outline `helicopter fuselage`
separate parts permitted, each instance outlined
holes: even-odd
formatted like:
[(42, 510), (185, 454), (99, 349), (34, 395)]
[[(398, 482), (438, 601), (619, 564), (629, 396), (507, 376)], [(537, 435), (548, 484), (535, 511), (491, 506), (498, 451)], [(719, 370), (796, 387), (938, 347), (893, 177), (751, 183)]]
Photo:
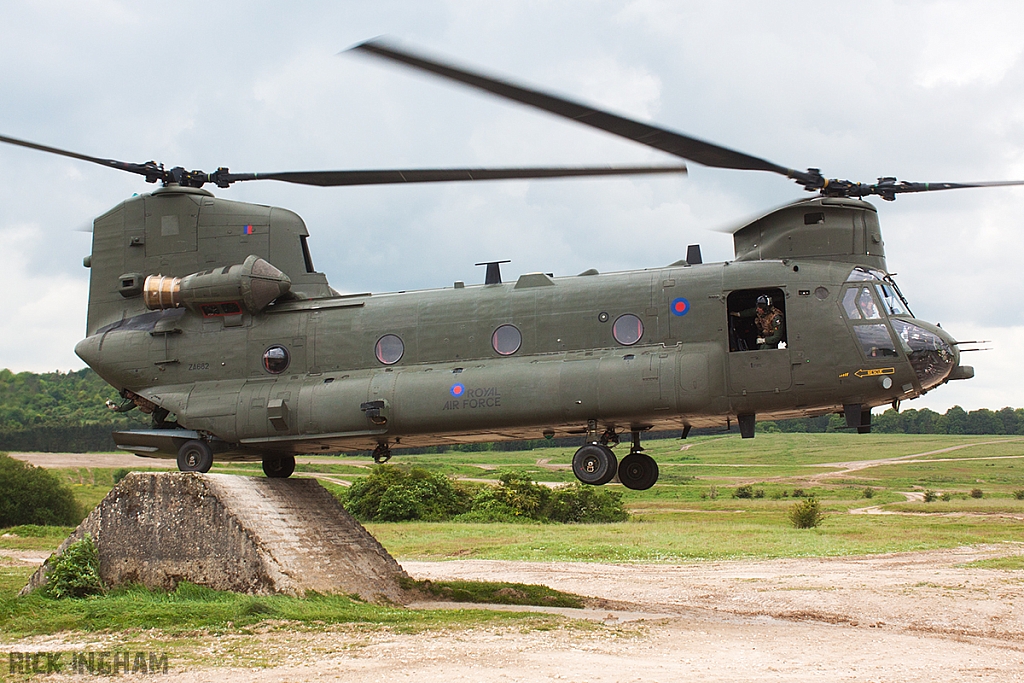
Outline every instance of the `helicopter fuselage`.
[[(173, 457), (185, 431), (210, 441), (221, 459), (260, 459), (268, 453), (305, 453), (562, 436), (721, 426), (737, 421), (809, 416), (854, 409), (868, 415), (871, 407), (917, 396), (947, 379), (959, 359), (954, 342), (938, 328), (914, 319), (895, 299), (876, 258), (829, 260), (821, 257), (745, 260), (561, 277), (532, 272), (510, 282), (387, 294), (336, 295), (312, 268), (300, 220), (284, 210), (255, 207), (267, 217), (276, 212), (286, 227), (254, 223), (251, 206), (218, 200), (236, 212), (201, 211), (216, 206), (206, 192), (193, 191), (136, 198), (96, 222), (89, 334), (75, 351), (106, 380), (141, 407), (177, 416), (176, 429), (121, 436), (121, 446), (142, 454)], [(287, 266), (293, 289), (266, 306), (209, 293), (205, 304), (142, 304), (142, 274), (184, 275), (211, 251), (221, 258), (192, 282), (228, 277), (229, 265), (246, 260), (258, 257)], [(780, 341), (767, 346), (750, 314), (759, 296), (767, 299), (784, 322)], [(178, 218), (172, 222), (144, 207), (146, 219), (134, 225), (123, 218), (139, 200)], [(136, 263), (99, 264), (106, 243), (131, 257), (136, 248)], [(285, 233), (289, 250), (270, 248)], [(206, 253), (197, 246), (204, 232), (209, 240)], [(139, 271), (113, 278), (114, 269)]]

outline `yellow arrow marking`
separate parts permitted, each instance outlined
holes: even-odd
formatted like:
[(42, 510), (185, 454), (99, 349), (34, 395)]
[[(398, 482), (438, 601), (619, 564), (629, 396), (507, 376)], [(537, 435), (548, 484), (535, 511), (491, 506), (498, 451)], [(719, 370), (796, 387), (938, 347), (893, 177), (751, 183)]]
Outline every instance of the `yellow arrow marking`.
[(859, 369), (854, 373), (856, 377), (860, 378), (885, 375), (895, 374), (895, 368), (876, 368), (872, 369)]

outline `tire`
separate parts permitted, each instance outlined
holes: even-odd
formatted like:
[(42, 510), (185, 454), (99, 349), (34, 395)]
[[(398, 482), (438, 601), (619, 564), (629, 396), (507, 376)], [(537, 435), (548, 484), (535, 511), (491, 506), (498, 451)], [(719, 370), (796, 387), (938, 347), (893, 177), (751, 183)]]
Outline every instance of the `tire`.
[(295, 471), (295, 459), (293, 455), (286, 454), (284, 455), (276, 455), (264, 457), (262, 463), (263, 471), (268, 478), (287, 478)]
[(573, 472), (580, 482), (590, 485), (604, 485), (614, 478), (617, 468), (617, 460), (609, 447), (598, 444), (587, 444), (576, 451), (572, 463)]
[(620, 482), (626, 487), (633, 490), (647, 490), (655, 484), (659, 475), (659, 467), (653, 458), (645, 454), (639, 453), (631, 453), (623, 458), (618, 467), (618, 474)]
[(206, 442), (199, 440), (190, 440), (181, 447), (178, 452), (177, 461), (178, 469), (183, 472), (197, 472), (206, 473), (211, 469), (213, 462), (213, 456), (211, 448)]

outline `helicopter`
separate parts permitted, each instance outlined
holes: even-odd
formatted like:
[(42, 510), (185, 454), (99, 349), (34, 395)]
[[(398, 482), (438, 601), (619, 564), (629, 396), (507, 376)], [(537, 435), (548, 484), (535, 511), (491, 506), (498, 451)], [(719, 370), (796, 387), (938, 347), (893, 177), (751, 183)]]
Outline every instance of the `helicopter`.
[[(573, 436), (582, 442), (572, 459), (573, 474), (585, 485), (619, 482), (632, 490), (650, 489), (658, 479), (658, 463), (640, 445), (645, 431), (677, 431), (684, 440), (693, 428), (738, 426), (742, 438), (754, 438), (756, 421), (842, 413), (849, 428), (870, 432), (872, 408), (915, 398), (950, 381), (973, 378), (973, 368), (960, 363), (965, 344), (940, 327), (916, 318), (887, 266), (877, 210), (865, 197), (894, 201), (902, 193), (1024, 184), (1020, 181), (953, 183), (908, 182), (885, 176), (870, 184), (826, 177), (816, 167), (803, 171), (489, 76), (375, 38), (351, 50), (440, 77), (571, 120), (705, 166), (781, 174), (816, 195), (772, 210), (734, 232), (734, 260), (704, 264), (699, 245), (688, 245), (685, 259), (641, 270), (561, 276), (536, 271), (503, 282), (500, 261), (486, 262), (485, 282), (409, 292), (339, 294), (315, 268), (303, 219), (286, 209), (222, 199), (203, 188), (256, 180), (273, 180), (321, 187), (686, 172), (686, 165), (628, 167), (299, 171), (264, 173), (209, 172), (100, 158), (9, 137), (0, 141), (134, 173), (162, 187), (128, 199), (94, 220), (92, 250), (82, 263), (90, 269), (87, 332), (74, 351), (123, 398), (107, 405), (118, 413), (138, 409), (152, 416), (152, 428), (113, 432), (117, 448), (142, 456), (176, 459), (179, 470), (207, 472), (215, 461), (260, 461), (268, 478), (292, 475), (297, 454), (371, 451), (375, 462), (387, 462), (396, 448)], [(613, 448), (628, 439), (628, 452), (619, 460)]]

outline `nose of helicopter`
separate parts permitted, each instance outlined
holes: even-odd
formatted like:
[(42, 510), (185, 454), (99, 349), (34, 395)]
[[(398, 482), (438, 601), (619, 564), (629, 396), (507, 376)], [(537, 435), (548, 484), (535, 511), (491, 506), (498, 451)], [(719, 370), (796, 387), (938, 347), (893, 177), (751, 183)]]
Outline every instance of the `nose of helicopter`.
[(908, 358), (925, 392), (947, 380), (959, 365), (960, 356), (954, 339), (943, 328), (916, 319), (913, 323), (903, 320), (893, 320), (894, 328), (907, 352)]

